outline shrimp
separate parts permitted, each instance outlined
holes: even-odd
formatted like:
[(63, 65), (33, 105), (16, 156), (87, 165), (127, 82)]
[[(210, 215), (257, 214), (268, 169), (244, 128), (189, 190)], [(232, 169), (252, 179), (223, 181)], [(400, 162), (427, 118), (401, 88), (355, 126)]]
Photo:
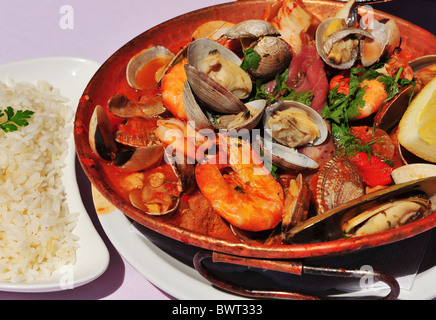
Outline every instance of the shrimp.
[(200, 190), (216, 212), (231, 224), (238, 228), (250, 231), (259, 231), (271, 229), (278, 225), (282, 218), (284, 202), (284, 193), (280, 184), (274, 179), (257, 154), (251, 150), (250, 142), (232, 137), (224, 136), (228, 142), (226, 147), (230, 162), (224, 165), (207, 162), (197, 165), (195, 171), (197, 184)]
[[(378, 111), (381, 107), (388, 96), (388, 93), (385, 88), (384, 84), (376, 79), (368, 80), (370, 79), (366, 79), (361, 82), (360, 86), (365, 92), (362, 98), (365, 102), (365, 106), (359, 106), (358, 110), (360, 114), (354, 118), (357, 119), (361, 119), (366, 117)], [(337, 93), (344, 93), (342, 94), (348, 95), (349, 91), (349, 86), (350, 78), (343, 74), (339, 74), (332, 78), (329, 85), (329, 89), (332, 90), (336, 87), (338, 87)]]
[(413, 70), (404, 58), (398, 54), (393, 54), (385, 65), (384, 67), (386, 71), (386, 73), (392, 77), (396, 76), (400, 69), (402, 70), (400, 76), (400, 78), (408, 79), (409, 80), (413, 80), (414, 76), (414, 74)]
[(184, 69), (184, 65), (188, 62), (186, 58), (169, 69), (167, 73), (162, 77), (161, 82), (161, 88), (162, 102), (165, 107), (176, 117), (183, 120), (187, 120), (187, 116), (183, 104), (183, 93), (184, 85), (187, 80), (187, 77)]
[(361, 98), (366, 102), (364, 107), (359, 106), (359, 110), (360, 114), (355, 119), (361, 119), (366, 117), (378, 111), (388, 96), (388, 94), (383, 83), (382, 83), (376, 79), (370, 80), (365, 79), (361, 83), (361, 87), (364, 87), (365, 95)]
[(200, 151), (204, 152), (212, 147), (215, 143), (215, 135), (212, 130), (210, 132), (203, 128), (202, 133), (195, 130), (194, 126), (189, 122), (187, 123), (175, 118), (170, 118), (168, 119), (163, 119), (157, 120), (157, 127), (155, 131), (155, 135), (162, 143), (176, 151), (187, 156), (187, 160), (193, 163), (200, 158)]

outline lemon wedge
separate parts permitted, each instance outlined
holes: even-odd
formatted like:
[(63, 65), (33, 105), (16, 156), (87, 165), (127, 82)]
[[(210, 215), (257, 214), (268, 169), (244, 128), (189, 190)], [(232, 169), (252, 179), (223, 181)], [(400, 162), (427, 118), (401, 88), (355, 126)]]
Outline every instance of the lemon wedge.
[(398, 135), (398, 139), (401, 145), (417, 156), (425, 160), (432, 162), (436, 162), (436, 78), (434, 78), (422, 89), (412, 101), (402, 118), (399, 125)]

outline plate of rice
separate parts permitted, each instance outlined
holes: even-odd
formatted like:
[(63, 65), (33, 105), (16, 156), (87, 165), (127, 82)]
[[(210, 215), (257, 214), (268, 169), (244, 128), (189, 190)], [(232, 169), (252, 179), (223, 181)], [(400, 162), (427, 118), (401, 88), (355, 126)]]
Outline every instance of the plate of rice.
[(96, 230), (83, 204), (76, 178), (76, 157), (73, 132), (73, 124), (76, 107), (86, 85), (100, 65), (96, 62), (82, 58), (70, 57), (48, 57), (10, 63), (0, 66), (0, 283), (0, 291), (25, 292), (47, 292), (71, 289), (90, 282), (98, 277), (106, 270), (109, 263), (109, 253), (103, 241)]

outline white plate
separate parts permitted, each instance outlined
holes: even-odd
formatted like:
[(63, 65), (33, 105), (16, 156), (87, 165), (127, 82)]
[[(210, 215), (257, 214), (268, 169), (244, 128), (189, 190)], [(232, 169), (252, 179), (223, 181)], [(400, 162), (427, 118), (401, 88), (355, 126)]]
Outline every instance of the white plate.
[[(96, 207), (105, 208), (105, 213), (97, 215), (106, 234), (119, 253), (139, 272), (149, 281), (159, 288), (177, 299), (186, 300), (203, 300), (207, 299), (220, 300), (238, 300), (246, 298), (222, 291), (215, 288), (206, 280), (185, 260), (181, 256), (197, 251), (191, 247), (180, 244), (169, 238), (167, 244), (162, 245), (165, 241), (160, 241), (163, 236), (158, 235), (152, 231), (144, 232), (145, 228), (127, 218), (123, 213), (106, 202), (98, 192), (93, 188), (94, 203)], [(411, 290), (401, 290), (399, 299), (412, 300), (427, 300), (436, 298), (436, 288), (434, 284), (436, 280), (436, 264), (415, 276)], [(258, 274), (241, 274), (236, 274), (236, 277), (245, 277), (244, 282), (249, 283), (255, 283), (259, 281)], [(358, 292), (336, 294), (335, 298), (356, 297), (364, 296), (368, 293), (357, 291)], [(380, 290), (373, 293), (377, 296), (383, 296), (387, 294), (388, 290)], [(159, 240), (159, 246), (154, 242)], [(434, 237), (428, 237), (436, 241)]]
[[(74, 288), (87, 283), (97, 278), (107, 269), (109, 262), (109, 253), (104, 243), (95, 229), (82, 202), (79, 189), (77, 185), (75, 163), (76, 156), (73, 134), (68, 141), (69, 150), (64, 171), (63, 183), (67, 194), (66, 196), (70, 212), (79, 212), (78, 224), (72, 232), (80, 238), (76, 264), (72, 268), (66, 268), (54, 273), (50, 278), (29, 283), (22, 283), (0, 282), (0, 290), (14, 292), (48, 292)], [(68, 104), (75, 109), (86, 85), (100, 66), (97, 62), (85, 59), (73, 57), (47, 57), (15, 62), (0, 66), (0, 81), (5, 82), (9, 78), (17, 82), (24, 81), (34, 83), (38, 80), (45, 80), (60, 90), (61, 95), (69, 99)]]

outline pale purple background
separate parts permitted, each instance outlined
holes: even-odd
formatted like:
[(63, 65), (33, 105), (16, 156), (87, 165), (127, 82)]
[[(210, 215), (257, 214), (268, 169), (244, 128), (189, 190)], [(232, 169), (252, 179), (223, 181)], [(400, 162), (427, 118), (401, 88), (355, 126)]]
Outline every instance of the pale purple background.
[[(207, 6), (228, 2), (223, 0), (133, 0), (119, 1), (89, 0), (40, 0), (36, 1), (26, 0), (0, 0), (0, 64), (37, 57), (54, 56), (77, 56), (87, 58), (102, 63), (115, 51), (135, 36), (156, 25), (181, 14)], [(91, 283), (74, 289), (56, 293), (28, 294), (0, 292), (0, 299), (173, 299), (149, 282), (122, 258), (108, 240), (93, 216), (97, 228), (104, 239), (110, 251), (111, 259), (109, 268), (101, 277)], [(397, 15), (415, 23), (435, 33), (435, 25), (431, 16), (436, 10), (436, 0), (396, 0), (391, 3), (372, 5), (377, 9)], [(70, 5), (74, 10), (74, 30), (63, 30), (59, 25), (62, 14), (59, 9), (64, 5)], [(95, 215), (89, 194), (84, 196), (84, 201), (91, 215)]]

